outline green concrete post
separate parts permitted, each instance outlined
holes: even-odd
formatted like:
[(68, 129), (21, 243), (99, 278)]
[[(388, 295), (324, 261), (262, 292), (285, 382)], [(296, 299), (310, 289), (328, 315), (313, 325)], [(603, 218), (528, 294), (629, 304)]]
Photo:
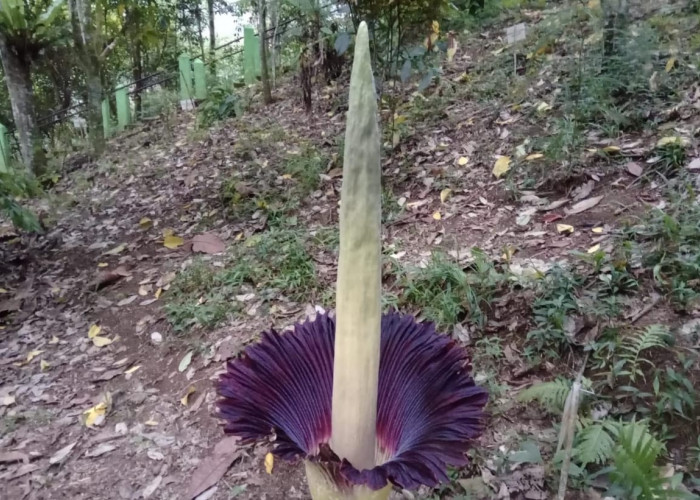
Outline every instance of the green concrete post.
[(194, 80), (191, 59), (187, 54), (181, 54), (178, 58), (179, 72), (180, 100), (181, 108), (184, 110), (189, 110), (194, 108), (193, 98), (194, 90)]
[(116, 91), (117, 124), (117, 129), (122, 132), (131, 122), (130, 106), (127, 87)]
[(9, 172), (9, 164), (10, 160), (8, 139), (7, 130), (4, 125), (0, 124), (0, 171), (5, 172)]
[(109, 103), (107, 99), (102, 101), (102, 120), (104, 136), (105, 138), (109, 138), (111, 135), (111, 123), (112, 125)]
[(259, 45), (256, 40), (253, 27), (247, 25), (244, 29), (244, 79), (246, 84), (251, 84), (255, 83), (257, 74), (256, 67), (256, 54), (259, 53)]
[(194, 85), (194, 95), (197, 100), (201, 100), (206, 99), (207, 95), (206, 76), (206, 71), (204, 62), (198, 58), (193, 61)]

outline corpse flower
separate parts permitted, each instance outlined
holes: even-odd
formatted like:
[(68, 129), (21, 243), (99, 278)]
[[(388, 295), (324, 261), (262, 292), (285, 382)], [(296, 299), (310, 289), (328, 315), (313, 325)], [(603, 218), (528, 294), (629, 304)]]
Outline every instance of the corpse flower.
[(282, 333), (272, 330), (263, 334), (260, 342), (247, 348), (238, 359), (230, 359), (218, 385), (220, 418), (224, 419), (224, 431), (249, 442), (273, 439), (275, 456), (290, 460), (304, 459), (311, 496), (315, 500), (382, 500), (388, 498), (393, 484), (410, 490), (421, 485), (434, 486), (447, 479), (445, 467), (465, 465), (467, 449), (483, 429), (487, 392), (472, 381), (467, 352), (446, 336), (436, 333), (434, 326), (397, 313), (381, 315), (381, 185), (380, 148), (375, 91), (371, 68), (367, 25), (363, 22), (358, 29), (350, 87), (340, 211), (340, 245), (335, 318), (325, 314), (294, 326), (292, 331)]

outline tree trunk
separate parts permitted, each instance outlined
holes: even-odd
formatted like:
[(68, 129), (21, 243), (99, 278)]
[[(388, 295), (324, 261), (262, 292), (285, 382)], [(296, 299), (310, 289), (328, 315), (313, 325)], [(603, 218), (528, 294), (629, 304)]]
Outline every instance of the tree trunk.
[(197, 24), (198, 39), (200, 51), (200, 56), (203, 61), (204, 59), (204, 45), (203, 36), (202, 17), (201, 8), (198, 2), (195, 9), (195, 16)]
[(214, 64), (215, 56), (216, 41), (215, 36), (215, 21), (214, 4), (214, 0), (207, 0), (208, 19), (209, 27), (209, 60), (210, 70), (213, 76), (215, 73), (215, 62)]
[(140, 40), (134, 41), (134, 51), (132, 57), (132, 77), (135, 83), (134, 94), (135, 116), (140, 119), (142, 111), (142, 100), (141, 91), (143, 87), (143, 81), (141, 81), (143, 77), (143, 67), (142, 48), (142, 44)]
[(263, 101), (265, 105), (270, 104), (272, 100), (269, 76), (268, 72), (267, 57), (266, 14), (266, 4), (265, 0), (259, 0), (259, 32), (261, 56), (261, 76), (263, 91)]
[(15, 47), (10, 47), (4, 35), (0, 32), (0, 58), (4, 69), (14, 122), (19, 136), (20, 153), (23, 162), (30, 172), (36, 175), (41, 174), (45, 165), (45, 156), (42, 146), (41, 136), (37, 123), (34, 108), (34, 98), (31, 77), (31, 62), (19, 54)]
[(98, 158), (105, 150), (105, 140), (102, 122), (102, 108), (103, 90), (101, 72), (101, 64), (99, 55), (95, 52), (94, 33), (95, 28), (92, 19), (91, 3), (84, 0), (69, 0), (69, 7), (74, 45), (78, 56), (79, 62), (85, 76), (86, 86), (88, 135), (94, 158)]

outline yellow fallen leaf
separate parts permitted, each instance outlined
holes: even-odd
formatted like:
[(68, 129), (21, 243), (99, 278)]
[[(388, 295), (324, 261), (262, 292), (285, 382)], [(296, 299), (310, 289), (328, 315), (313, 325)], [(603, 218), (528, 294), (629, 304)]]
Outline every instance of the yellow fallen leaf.
[(510, 261), (516, 250), (515, 247), (511, 246), (512, 245), (507, 245), (504, 249), (504, 251), (501, 257), (503, 261), (507, 262), (511, 262)]
[(589, 0), (589, 2), (587, 4), (588, 8), (592, 10), (592, 9), (596, 9), (600, 7), (600, 0)]
[(242, 240), (244, 237), (244, 233), (240, 233), (236, 235), (235, 240), (238, 241)]
[(439, 211), (436, 211), (432, 216), (434, 220), (441, 220), (442, 217)]
[(595, 227), (591, 229), (592, 232), (596, 234), (600, 234), (603, 233), (604, 229), (601, 227)]
[(533, 161), (544, 157), (545, 156), (541, 153), (533, 153), (525, 157), (525, 160), (529, 161)]
[(153, 420), (149, 420), (145, 422), (144, 421), (144, 426), (145, 425), (149, 426), (154, 427), (158, 425), (158, 422)]
[(450, 188), (446, 188), (441, 191), (440, 195), (440, 199), (442, 203), (445, 203), (450, 196), (451, 196), (452, 191)]
[(468, 163), (469, 159), (468, 158), (463, 156), (464, 157), (460, 157), (458, 161), (458, 165), (463, 166), (464, 166)]
[(587, 252), (589, 254), (593, 254), (599, 251), (600, 249), (600, 244), (596, 244), (588, 249)]
[(162, 288), (158, 288), (153, 296), (158, 300), (162, 293)]
[(168, 236), (170, 236), (174, 235), (174, 230), (171, 228), (165, 228), (162, 233), (164, 238)]
[(0, 288), (0, 293), (3, 294), (8, 293), (8, 291), (6, 289), (2, 288)]
[(574, 227), (570, 225), (564, 224), (558, 224), (557, 223), (556, 228), (559, 233), (573, 233), (574, 231)]
[(272, 474), (273, 469), (274, 465), (274, 458), (273, 454), (268, 452), (265, 457), (264, 462), (265, 467), (266, 471), (268, 474)]
[(658, 142), (657, 141), (656, 147), (662, 147), (669, 144), (677, 144), (682, 145), (682, 140), (680, 137), (676, 136), (669, 136), (661, 138)]
[(97, 336), (101, 333), (101, 326), (100, 326), (96, 324), (92, 324), (89, 329), (88, 334), (88, 338), (92, 339), (93, 338)]
[(150, 285), (142, 285), (139, 287), (138, 294), (141, 296), (145, 296), (149, 294), (151, 289)]
[(41, 371), (46, 371), (51, 365), (51, 364), (43, 359), (40, 360), (40, 365)]
[(440, 25), (438, 21), (436, 20), (433, 21), (431, 26), (433, 33), (439, 33), (440, 31)]
[(282, 177), (282, 179), (290, 180), (292, 179), (292, 175), (290, 174), (284, 174), (280, 177)]
[(153, 226), (152, 225), (152, 221), (151, 219), (147, 217), (143, 217), (139, 222), (139, 226), (143, 229), (148, 229)]
[(54, 345), (59, 343), (59, 338), (54, 335), (50, 341), (49, 340), (49, 344)]
[(92, 340), (93, 344), (97, 347), (103, 347), (108, 345), (112, 343), (112, 339), (107, 338), (107, 337), (96, 336), (92, 338)]
[(602, 151), (609, 154), (612, 153), (616, 153), (620, 152), (621, 148), (617, 146), (607, 146), (603, 148), (602, 147)]
[(98, 268), (103, 268), (108, 266), (110, 264), (103, 262), (101, 262), (97, 264)]
[(140, 365), (137, 365), (130, 368), (123, 373), (127, 374), (131, 374), (135, 372), (140, 369)]
[(84, 424), (88, 427), (92, 427), (101, 422), (100, 417), (102, 417), (106, 414), (107, 408), (107, 404), (103, 401), (83, 412), (86, 416), (84, 420)]
[(31, 362), (36, 357), (44, 352), (43, 350), (31, 350), (27, 355), (27, 356), (26, 360), (24, 364), (27, 364)]
[(494, 165), (492, 173), (496, 178), (500, 178), (504, 174), (509, 171), (510, 167), (510, 162), (511, 160), (509, 156), (499, 156)]
[(195, 387), (194, 386), (190, 386), (187, 390), (183, 397), (179, 400), (183, 406), (187, 406), (188, 404), (188, 400), (190, 395), (196, 391)]
[(163, 245), (167, 248), (172, 249), (176, 249), (184, 244), (184, 239), (178, 236), (172, 235), (168, 235), (164, 237)]
[(551, 107), (548, 103), (544, 102), (540, 102), (540, 103), (536, 108), (538, 112), (544, 112), (550, 109), (551, 109)]
[(665, 66), (665, 71), (668, 73), (670, 73), (673, 68), (675, 67), (677, 60), (675, 57), (670, 57), (672, 58), (669, 58)]

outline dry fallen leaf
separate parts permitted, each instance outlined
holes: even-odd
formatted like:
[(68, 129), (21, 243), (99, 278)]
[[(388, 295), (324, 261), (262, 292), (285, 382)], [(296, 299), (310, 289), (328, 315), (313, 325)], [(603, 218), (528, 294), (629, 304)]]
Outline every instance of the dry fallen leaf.
[(670, 73), (675, 66), (677, 61), (678, 60), (674, 57), (670, 57), (667, 62), (665, 66), (665, 71), (666, 73)]
[(617, 146), (607, 146), (603, 148), (602, 147), (602, 151), (609, 154), (618, 153), (621, 151), (621, 148)]
[(186, 392), (180, 401), (183, 406), (187, 406), (188, 404), (189, 396), (195, 392), (196, 390), (194, 386), (189, 386)]
[(88, 334), (88, 338), (92, 339), (93, 338), (97, 336), (101, 333), (101, 326), (100, 326), (96, 324), (92, 324), (89, 329)]
[(10, 406), (16, 403), (16, 397), (13, 395), (4, 395), (0, 401), (0, 406)]
[(108, 345), (112, 343), (114, 341), (113, 340), (106, 337), (96, 336), (92, 338), (92, 343), (97, 347), (103, 347)]
[(695, 158), (688, 164), (687, 168), (690, 170), (700, 170), (700, 158)]
[(100, 426), (103, 423), (107, 412), (111, 404), (111, 396), (109, 393), (105, 393), (101, 401), (94, 406), (83, 412), (83, 422), (86, 427)]
[(51, 365), (51, 364), (43, 359), (40, 360), (40, 365), (41, 371), (45, 371), (48, 370)]
[(437, 211), (433, 213), (432, 218), (435, 220), (441, 220), (442, 218), (441, 213), (438, 211)]
[(195, 236), (192, 241), (192, 251), (209, 254), (216, 254), (224, 252), (226, 247), (224, 242), (217, 236), (211, 233), (204, 233)]
[(139, 224), (140, 228), (145, 230), (150, 228), (153, 224), (151, 219), (147, 217), (143, 217), (139, 222)]
[(24, 364), (28, 364), (29, 363), (35, 358), (44, 352), (43, 350), (31, 350), (27, 355), (26, 362), (25, 360)]
[(274, 465), (274, 457), (272, 453), (268, 452), (265, 457), (264, 461), (265, 469), (267, 473), (268, 474), (272, 474), (273, 469)]
[(511, 160), (509, 156), (499, 156), (494, 165), (492, 172), (496, 178), (500, 178), (504, 174), (508, 172), (510, 168), (510, 162)]
[(638, 163), (634, 162), (629, 162), (626, 166), (627, 171), (632, 175), (636, 177), (638, 177), (642, 175), (643, 171), (643, 169)]
[(671, 144), (680, 145), (684, 145), (684, 141), (681, 137), (677, 136), (667, 136), (660, 139), (659, 140), (656, 145), (657, 148), (665, 146)]
[(178, 367), (178, 371), (181, 373), (185, 371), (189, 366), (191, 362), (193, 354), (193, 351), (188, 351), (185, 355), (181, 360)]
[(222, 439), (215, 447), (211, 455), (202, 460), (189, 481), (190, 487), (185, 497), (186, 500), (190, 500), (196, 497), (216, 484), (222, 478), (233, 462), (242, 455), (237, 445), (238, 438), (233, 436), (229, 436)]
[(589, 254), (593, 254), (599, 251), (600, 249), (600, 244), (596, 244), (588, 249), (587, 252)]
[(21, 461), (25, 463), (29, 463), (30, 457), (26, 454), (22, 452), (16, 451), (11, 451), (7, 452), (0, 452), (0, 463), (10, 463), (14, 462)]
[(602, 195), (600, 196), (594, 197), (583, 200), (575, 204), (570, 208), (565, 210), (568, 215), (577, 214), (583, 212), (595, 206), (602, 200), (604, 196)]
[(450, 188), (446, 188), (441, 191), (440, 195), (440, 199), (442, 203), (445, 203), (450, 196), (451, 196), (452, 191)]
[(131, 374), (135, 372), (140, 369), (141, 366), (139, 365), (135, 365), (137, 366), (134, 366), (125, 371), (124, 374)]
[(557, 224), (556, 227), (558, 233), (573, 233), (574, 231), (574, 227), (570, 225), (564, 224)]
[(592, 232), (596, 234), (600, 234), (603, 233), (604, 229), (601, 227), (595, 227), (591, 229)]
[(545, 156), (541, 153), (532, 153), (525, 157), (525, 160), (528, 161), (533, 161), (544, 157)]
[(126, 248), (126, 244), (124, 243), (115, 247), (108, 251), (104, 252), (104, 255), (116, 255), (120, 253)]
[(95, 280), (94, 284), (96, 289), (98, 290), (105, 287), (115, 283), (123, 278), (131, 276), (131, 273), (123, 266), (119, 266), (112, 270), (108, 270), (100, 272)]
[(184, 244), (184, 240), (180, 237), (175, 235), (169, 234), (164, 237), (163, 245), (167, 248), (172, 249), (176, 249)]
[(52, 455), (49, 459), (49, 464), (53, 465), (60, 463), (66, 459), (72, 451), (75, 446), (77, 445), (77, 441), (62, 448)]
[(466, 166), (469, 160), (468, 158), (463, 156), (458, 159), (458, 165), (460, 166)]

